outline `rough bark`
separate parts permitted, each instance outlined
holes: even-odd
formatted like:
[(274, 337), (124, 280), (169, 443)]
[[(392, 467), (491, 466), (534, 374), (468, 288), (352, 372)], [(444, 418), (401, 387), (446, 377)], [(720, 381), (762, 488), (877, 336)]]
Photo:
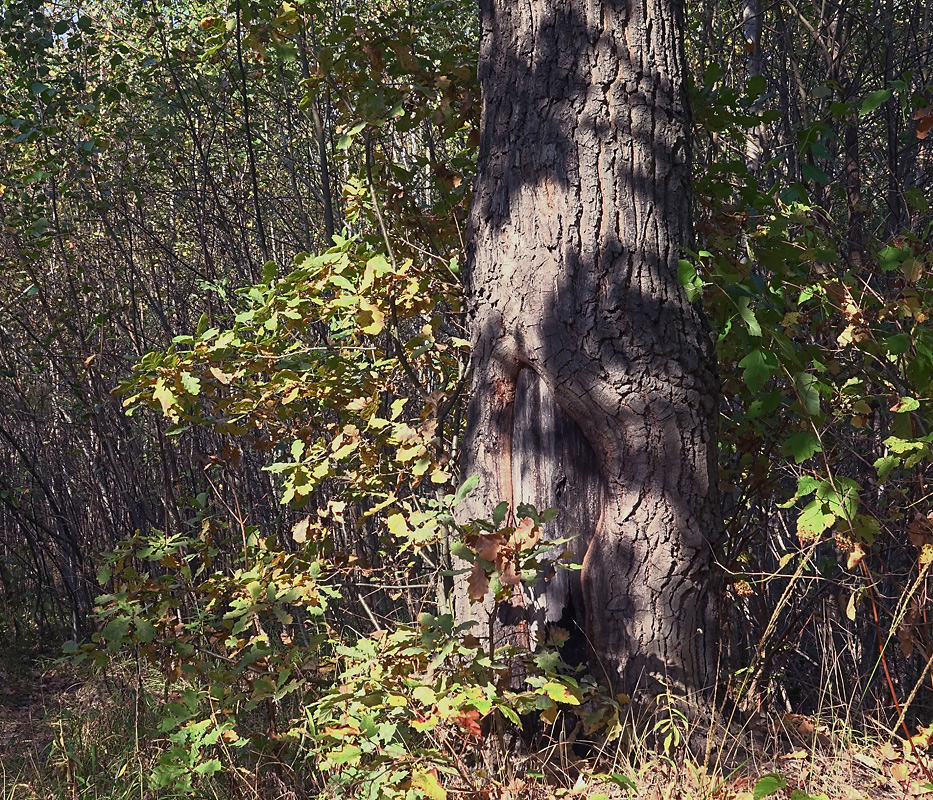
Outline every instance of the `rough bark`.
[[(479, 475), (481, 484), (461, 507), (461, 518), (488, 517), (499, 501), (560, 507), (552, 535), (577, 534), (584, 565), (575, 602), (574, 580), (548, 588), (539, 617), (554, 621), (572, 606), (589, 642), (592, 668), (618, 691), (658, 690), (658, 680), (691, 694), (714, 683), (717, 636), (712, 604), (713, 549), (721, 530), (716, 484), (716, 420), (718, 387), (710, 337), (699, 309), (689, 305), (676, 277), (679, 250), (690, 243), (689, 111), (685, 92), (682, 3), (677, 0), (481, 0), (482, 39), (479, 72), (483, 93), (480, 154), (468, 231), (467, 296), (473, 335), (474, 376), (464, 445), (463, 476)], [(523, 615), (503, 614), (503, 623)]]

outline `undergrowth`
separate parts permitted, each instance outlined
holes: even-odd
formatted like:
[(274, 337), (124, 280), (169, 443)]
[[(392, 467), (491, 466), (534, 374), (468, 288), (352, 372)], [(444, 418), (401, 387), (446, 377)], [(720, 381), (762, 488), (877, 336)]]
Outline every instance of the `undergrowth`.
[[(933, 792), (926, 774), (925, 754), (933, 729), (922, 729), (910, 740), (896, 738), (883, 724), (852, 715), (852, 709), (825, 704), (820, 715), (762, 714), (713, 734), (706, 753), (691, 756), (683, 745), (697, 733), (673, 702), (647, 726), (628, 725), (624, 737), (586, 736), (583, 721), (599, 704), (591, 698), (588, 709), (565, 704), (548, 722), (539, 714), (535, 725), (525, 718), (525, 731), (494, 715), (470, 713), (486, 705), (475, 695), (445, 719), (391, 716), (390, 709), (407, 709), (395, 698), (416, 696), (426, 701), (427, 684), (405, 687), (406, 672), (395, 673), (397, 694), (373, 692), (364, 650), (385, 662), (414, 645), (397, 633), (369, 638), (346, 660), (346, 668), (327, 705), (333, 716), (323, 721), (320, 710), (307, 709), (304, 725), (273, 735), (254, 735), (240, 744), (222, 734), (209, 742), (204, 730), (230, 730), (217, 722), (220, 706), (204, 717), (211, 725), (188, 727), (186, 737), (176, 737), (179, 708), (199, 696), (197, 680), (182, 678), (167, 687), (163, 674), (141, 660), (123, 657), (109, 659), (106, 668), (47, 658), (27, 670), (21, 657), (7, 656), (2, 670), (17, 693), (0, 716), (0, 793), (2, 800), (81, 799), (232, 798), (466, 797), (493, 800), (558, 797), (741, 800), (775, 797), (796, 800), (852, 800), (920, 796)], [(384, 726), (421, 728), (443, 753), (420, 751), (414, 740), (394, 749)], [(166, 766), (185, 762), (178, 744), (187, 743), (189, 780), (166, 781)], [(314, 725), (330, 721), (330, 746), (310, 747)], [(217, 769), (197, 769), (203, 763), (216, 763)]]

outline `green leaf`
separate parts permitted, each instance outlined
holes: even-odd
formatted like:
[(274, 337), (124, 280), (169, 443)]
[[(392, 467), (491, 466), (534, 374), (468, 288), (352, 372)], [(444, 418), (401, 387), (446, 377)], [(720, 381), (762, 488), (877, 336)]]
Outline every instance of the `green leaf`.
[(723, 69), (717, 62), (711, 62), (706, 68), (704, 74), (704, 84), (707, 86), (711, 86), (717, 82), (723, 75)]
[(820, 412), (820, 400), (819, 393), (817, 389), (817, 377), (804, 372), (797, 375), (794, 380), (795, 386), (799, 399), (804, 410), (809, 416), (817, 416)]
[(450, 544), (450, 551), (453, 556), (457, 557), (469, 562), (473, 562), (476, 558), (476, 555), (465, 543), (457, 541)]
[(785, 443), (784, 448), (785, 452), (794, 456), (795, 463), (799, 464), (811, 457), (816, 453), (822, 451), (822, 447), (816, 434), (811, 431), (803, 431), (792, 435)]
[(574, 705), (579, 705), (581, 701), (570, 689), (567, 685), (554, 681), (548, 681), (541, 687), (540, 691), (547, 695), (552, 701)]
[(825, 185), (830, 183), (830, 178), (825, 172), (815, 165), (805, 163), (801, 167), (801, 175), (805, 180), (809, 180)]
[(743, 368), (743, 379), (753, 393), (759, 392), (766, 381), (776, 374), (778, 367), (776, 356), (759, 348), (752, 351), (739, 361), (739, 367)]
[(223, 769), (221, 762), (216, 757), (207, 761), (201, 763), (194, 767), (195, 772), (205, 775), (211, 775)]
[(786, 780), (780, 775), (767, 775), (758, 780), (753, 788), (753, 796), (754, 800), (760, 800), (775, 794), (780, 789), (784, 788), (787, 784)]
[(879, 484), (884, 482), (891, 472), (897, 466), (899, 459), (895, 456), (889, 455), (878, 458), (873, 465), (877, 471)]
[(837, 516), (826, 511), (822, 500), (817, 499), (810, 502), (802, 511), (797, 521), (797, 534), (802, 539), (811, 541), (817, 539), (826, 530), (834, 524)]
[(456, 506), (475, 488), (479, 481), (479, 476), (473, 475), (466, 479), (457, 490), (453, 499), (452, 505)]
[(767, 78), (761, 75), (755, 75), (748, 79), (746, 86), (746, 96), (753, 100), (758, 98), (767, 90)]
[(906, 250), (888, 245), (879, 252), (879, 263), (883, 270), (888, 271), (898, 268), (902, 262), (908, 258), (909, 254)]
[(199, 379), (188, 372), (183, 371), (180, 376), (182, 385), (186, 392), (193, 396), (199, 396), (201, 389), (201, 384)]
[(152, 642), (155, 634), (155, 630), (153, 625), (148, 620), (137, 618), (135, 621), (135, 637), (139, 642), (146, 643)]
[(129, 628), (130, 620), (125, 617), (117, 617), (109, 622), (104, 628), (101, 634), (105, 641), (109, 643), (117, 643), (125, 637)]
[(891, 89), (881, 89), (871, 93), (866, 97), (862, 104), (859, 114), (864, 115), (871, 112), (889, 99), (892, 95)]
[(696, 269), (693, 264), (689, 261), (682, 259), (678, 261), (678, 279), (680, 283), (685, 289), (687, 296), (689, 302), (694, 302), (700, 298), (704, 284), (703, 280), (698, 275)]
[(890, 336), (885, 341), (885, 346), (890, 355), (897, 355), (902, 354), (908, 351), (911, 345), (911, 338), (909, 334), (903, 333)]
[(344, 764), (357, 759), (363, 754), (362, 750), (354, 744), (345, 744), (340, 750), (330, 754), (330, 760), (335, 764)]
[(750, 335), (756, 337), (761, 337), (762, 331), (754, 312), (749, 306), (750, 298), (746, 296), (739, 298), (736, 304), (739, 311), (740, 315), (746, 324)]
[(831, 800), (825, 793), (820, 793), (815, 795), (811, 795), (800, 789), (792, 789), (790, 800)]
[(852, 518), (858, 506), (860, 488), (859, 484), (852, 479), (836, 476), (832, 482), (828, 481), (823, 482), (817, 490), (816, 497), (825, 503), (829, 511), (839, 518), (848, 519)]

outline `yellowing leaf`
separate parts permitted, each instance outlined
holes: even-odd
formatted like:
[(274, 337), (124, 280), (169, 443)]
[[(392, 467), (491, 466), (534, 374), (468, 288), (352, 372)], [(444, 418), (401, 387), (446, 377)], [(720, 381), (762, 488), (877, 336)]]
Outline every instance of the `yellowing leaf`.
[(862, 343), (868, 341), (870, 337), (868, 330), (862, 324), (849, 324), (837, 338), (837, 342), (840, 346), (844, 347), (849, 344), (854, 343)]
[(432, 471), (430, 477), (431, 482), (437, 484), (446, 484), (451, 478), (451, 474), (440, 467), (436, 467)]
[(906, 280), (912, 283), (916, 282), (922, 277), (923, 271), (923, 261), (913, 258), (908, 258), (899, 266)]
[(395, 513), (388, 516), (386, 520), (387, 529), (395, 536), (404, 538), (411, 535), (411, 531), (404, 516), (399, 513)]
[(357, 323), (363, 332), (371, 336), (379, 335), (384, 329), (385, 315), (376, 305), (365, 299), (361, 299), (360, 304), (360, 312), (357, 317)]
[(890, 770), (892, 776), (894, 780), (900, 783), (906, 782), (909, 778), (911, 770), (910, 765), (903, 762), (899, 762), (891, 765)]
[(928, 749), (933, 739), (933, 725), (925, 728), (919, 728), (918, 733), (910, 737), (910, 741), (915, 747), (923, 749)]
[(854, 621), (856, 618), (857, 592), (853, 592), (850, 596), (847, 603), (845, 611), (847, 617), (850, 621)]
[(511, 539), (517, 549), (529, 549), (535, 546), (541, 540), (541, 531), (530, 517), (524, 517), (519, 523), (512, 535)]
[(429, 771), (417, 771), (412, 774), (411, 783), (412, 788), (420, 790), (424, 795), (432, 800), (446, 800), (447, 796), (446, 790), (439, 783), (437, 770), (433, 768)]
[(220, 369), (213, 366), (209, 368), (210, 373), (223, 385), (228, 385), (231, 383), (235, 376)]
[(918, 564), (922, 567), (930, 563), (933, 563), (933, 544), (925, 543), (921, 549), (918, 558)]
[(893, 412), (898, 413), (917, 410), (920, 405), (918, 399), (911, 397), (901, 397), (898, 402), (893, 405), (889, 410)]
[(165, 383), (164, 379), (160, 377), (157, 380), (153, 392), (153, 399), (160, 403), (164, 415), (174, 420), (179, 419), (175, 411), (177, 404), (175, 396)]
[(555, 701), (572, 705), (580, 705), (580, 700), (570, 690), (567, 685), (554, 681), (548, 681), (541, 689), (549, 698)]
[(412, 696), (414, 700), (426, 706), (432, 706), (436, 700), (436, 694), (432, 688), (424, 685), (418, 685), (412, 691)]

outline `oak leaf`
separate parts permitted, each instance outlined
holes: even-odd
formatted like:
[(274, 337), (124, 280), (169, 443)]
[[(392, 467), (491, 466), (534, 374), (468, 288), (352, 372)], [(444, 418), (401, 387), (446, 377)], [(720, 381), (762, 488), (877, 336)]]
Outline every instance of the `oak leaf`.
[(494, 534), (486, 534), (478, 537), (473, 549), (478, 557), (490, 563), (496, 563), (503, 540), (501, 534), (496, 533)]
[(303, 544), (307, 539), (310, 526), (310, 517), (306, 517), (294, 525), (291, 530), (293, 540), (299, 544)]
[(467, 589), (468, 596), (475, 602), (481, 602), (487, 593), (489, 585), (489, 578), (482, 566), (475, 563), (468, 580)]
[(512, 539), (517, 549), (529, 549), (535, 546), (541, 540), (541, 531), (530, 517), (524, 517), (520, 522), (512, 535)]

